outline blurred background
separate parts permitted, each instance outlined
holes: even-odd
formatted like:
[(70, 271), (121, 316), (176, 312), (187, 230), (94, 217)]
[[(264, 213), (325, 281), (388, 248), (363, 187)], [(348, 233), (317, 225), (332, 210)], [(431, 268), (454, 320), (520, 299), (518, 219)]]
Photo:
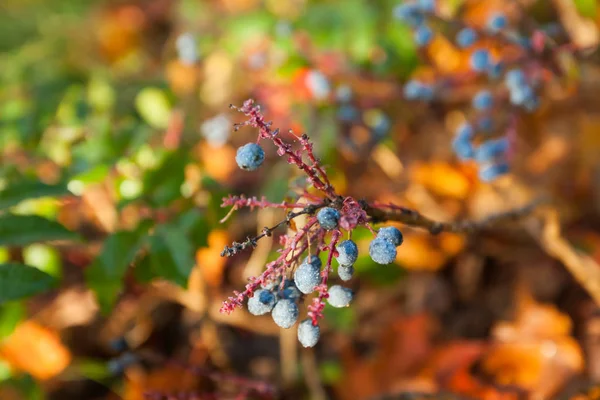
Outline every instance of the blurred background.
[[(22, 277), (0, 271), (0, 399), (469, 399), (600, 399), (600, 152), (599, 72), (596, 54), (599, 18), (596, 0), (437, 0), (441, 16), (481, 27), (493, 12), (505, 12), (516, 34), (531, 35), (531, 23), (553, 36), (565, 52), (554, 51), (561, 74), (543, 70), (538, 111), (515, 114), (511, 108), (495, 110), (497, 118), (517, 118), (509, 173), (492, 184), (480, 182), (476, 164), (458, 161), (452, 149), (452, 131), (469, 117), (471, 97), (490, 82), (475, 78), (437, 93), (432, 103), (405, 100), (403, 85), (415, 77), (431, 82), (468, 73), (470, 52), (453, 44), (452, 30), (442, 23), (427, 47), (416, 46), (411, 28), (392, 16), (400, 0), (151, 0), (138, 1), (1, 0), (0, 11), (0, 262), (7, 265), (26, 264), (45, 274)], [(370, 233), (355, 232), (361, 254), (352, 286), (357, 295), (351, 308), (326, 308), (320, 343), (309, 351), (298, 345), (295, 329), (281, 331), (269, 317), (253, 317), (243, 308), (230, 315), (219, 314), (221, 302), (277, 256), (278, 243), (267, 237), (257, 248), (226, 259), (219, 256), (224, 246), (278, 222), (285, 214), (271, 209), (240, 211), (221, 224), (228, 210), (220, 207), (223, 196), (245, 193), (278, 202), (292, 196), (301, 176), (266, 144), (266, 166), (253, 173), (239, 170), (234, 162), (236, 149), (257, 136), (251, 128), (232, 130), (244, 117), (228, 107), (254, 98), (277, 128), (309, 133), (339, 194), (408, 206), (436, 220), (478, 219), (522, 205), (542, 195), (552, 202), (529, 218), (468, 235), (447, 233), (434, 236), (417, 229), (403, 228), (405, 239), (394, 265), (378, 266), (367, 257)], [(499, 55), (506, 50), (492, 40), (480, 44)], [(585, 58), (572, 55), (574, 48), (590, 49)]]

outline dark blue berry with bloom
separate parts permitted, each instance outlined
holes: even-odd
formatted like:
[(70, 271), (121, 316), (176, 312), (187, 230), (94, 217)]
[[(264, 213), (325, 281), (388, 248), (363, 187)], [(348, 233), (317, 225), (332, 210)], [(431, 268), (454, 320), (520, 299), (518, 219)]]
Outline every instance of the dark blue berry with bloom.
[(306, 348), (314, 347), (317, 343), (320, 337), (320, 329), (318, 325), (314, 325), (311, 319), (305, 319), (298, 325), (298, 329), (297, 333), (298, 339), (302, 346)]
[(273, 320), (278, 326), (282, 328), (287, 329), (293, 326), (296, 322), (298, 318), (299, 312), (298, 306), (294, 301), (286, 299), (280, 299), (275, 305), (271, 313)]
[(465, 161), (473, 158), (475, 154), (473, 145), (471, 141), (474, 135), (474, 131), (472, 125), (465, 123), (460, 125), (455, 134), (455, 136), (452, 142), (452, 147), (459, 159)]
[(423, 25), (418, 26), (414, 32), (414, 39), (417, 46), (422, 47), (426, 46), (430, 43), (433, 38), (434, 34), (430, 27), (426, 25), (422, 24)]
[(512, 69), (506, 72), (504, 82), (507, 87), (512, 88), (523, 86), (527, 84), (526, 78), (524, 72), (520, 69)]
[(494, 139), (488, 140), (484, 142), (476, 149), (475, 156), (476, 161), (480, 163), (484, 163), (493, 161), (497, 158), (505, 154), (509, 147), (509, 142), (507, 138), (500, 138), (498, 139)]
[(505, 15), (502, 13), (496, 13), (492, 15), (488, 18), (487, 24), (487, 28), (491, 31), (496, 33), (506, 28), (507, 24), (507, 20)]
[(328, 303), (334, 307), (339, 308), (348, 307), (353, 298), (353, 292), (351, 289), (343, 287), (339, 285), (334, 285), (329, 288), (328, 292), (329, 296), (328, 299)]
[(395, 227), (383, 227), (378, 230), (377, 237), (390, 241), (396, 247), (400, 246), (403, 242), (403, 236), (401, 232)]
[(400, 21), (413, 26), (418, 26), (424, 22), (425, 18), (422, 12), (419, 8), (417, 4), (411, 3), (404, 3), (399, 5), (394, 8), (393, 13), (394, 17)]
[(480, 49), (473, 52), (470, 58), (470, 63), (471, 67), (474, 71), (481, 72), (486, 71), (489, 67), (491, 62), (490, 57), (489, 51), (484, 49)]
[(268, 313), (272, 310), (275, 305), (276, 301), (275, 295), (268, 290), (262, 289), (255, 292), (253, 297), (248, 299), (248, 310), (251, 314), (256, 315), (263, 315)]
[(321, 208), (317, 214), (317, 219), (322, 228), (326, 230), (332, 230), (337, 228), (340, 218), (340, 214), (338, 210), (330, 207)]
[(353, 265), (356, 261), (358, 257), (358, 248), (355, 242), (351, 240), (346, 240), (341, 242), (336, 246), (336, 250), (338, 251), (338, 255), (336, 259), (340, 265), (344, 265), (348, 266)]
[(423, 83), (416, 80), (409, 80), (405, 85), (403, 89), (404, 97), (408, 100), (418, 100), (429, 101), (433, 99), (434, 93), (433, 88), (429, 85)]
[(385, 265), (390, 264), (395, 260), (397, 253), (396, 246), (390, 241), (380, 237), (377, 237), (371, 242), (369, 250), (369, 254), (373, 261), (379, 264)]
[(472, 106), (476, 109), (481, 111), (488, 110), (492, 107), (494, 102), (492, 93), (488, 90), (481, 90), (474, 97), (472, 102)]
[(253, 171), (259, 168), (262, 164), (265, 158), (265, 153), (261, 146), (255, 143), (249, 143), (245, 145), (238, 148), (235, 159), (239, 167), (240, 168), (247, 171)]
[(509, 172), (510, 168), (507, 162), (500, 162), (493, 164), (487, 165), (483, 167), (479, 170), (479, 176), (480, 180), (486, 182), (490, 182), (505, 174)]
[(294, 282), (299, 291), (305, 294), (309, 294), (313, 292), (320, 282), (320, 267), (315, 263), (308, 263), (304, 262), (296, 270), (294, 274)]
[(456, 36), (456, 42), (460, 48), (466, 48), (472, 46), (476, 41), (478, 37), (476, 31), (470, 28), (464, 28), (460, 30)]
[(348, 281), (352, 279), (355, 270), (353, 265), (339, 265), (337, 272), (339, 277), (342, 281)]

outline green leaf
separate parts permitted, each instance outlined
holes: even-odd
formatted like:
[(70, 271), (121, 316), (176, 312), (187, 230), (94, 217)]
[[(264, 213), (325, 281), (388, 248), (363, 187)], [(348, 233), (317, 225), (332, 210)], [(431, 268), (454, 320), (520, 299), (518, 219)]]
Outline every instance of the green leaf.
[(70, 193), (65, 185), (48, 185), (38, 181), (20, 181), (12, 184), (0, 191), (0, 209), (6, 209), (15, 205), (24, 200), (43, 197), (61, 197)]
[(0, 340), (10, 335), (14, 330), (20, 321), (26, 317), (26, 310), (24, 306), (21, 302), (9, 302), (0, 306)]
[(0, 246), (8, 245), (13, 246), (20, 246), (42, 241), (59, 240), (74, 240), (78, 238), (77, 234), (67, 229), (57, 222), (33, 215), (19, 215), (8, 214), (0, 216)]
[(0, 304), (4, 303), (8, 301), (16, 300), (27, 297), (49, 290), (54, 286), (55, 280), (49, 275), (36, 268), (21, 264), (0, 264)]
[(194, 265), (193, 250), (189, 240), (183, 231), (179, 227), (163, 225), (158, 228), (156, 234), (150, 237), (150, 266), (155, 275), (162, 277), (184, 287), (186, 286), (189, 275)]
[(86, 269), (85, 274), (87, 284), (95, 293), (102, 312), (106, 314), (111, 310), (122, 288), (122, 281), (129, 266), (139, 249), (140, 242), (139, 237), (136, 233), (128, 232), (117, 232), (106, 239), (100, 255), (94, 261), (90, 267)]
[(145, 121), (151, 126), (158, 129), (166, 129), (168, 125), (171, 113), (171, 105), (169, 99), (164, 91), (158, 88), (143, 88), (136, 97), (135, 102), (136, 109)]

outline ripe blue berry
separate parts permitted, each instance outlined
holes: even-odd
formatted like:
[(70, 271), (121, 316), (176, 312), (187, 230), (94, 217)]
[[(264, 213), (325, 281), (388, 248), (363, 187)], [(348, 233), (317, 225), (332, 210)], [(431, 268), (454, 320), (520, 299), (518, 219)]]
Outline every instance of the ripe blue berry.
[(314, 326), (311, 319), (305, 319), (299, 324), (297, 333), (299, 342), (301, 343), (303, 347), (307, 348), (315, 346), (319, 339), (320, 335), (320, 329), (318, 325)]
[(488, 18), (487, 25), (488, 29), (493, 32), (498, 32), (506, 28), (507, 24), (507, 20), (505, 15), (501, 13), (495, 13)]
[(484, 71), (488, 69), (491, 61), (490, 59), (490, 55), (488, 51), (484, 49), (480, 49), (473, 52), (470, 58), (470, 62), (471, 68), (475, 71), (480, 72)]
[(249, 143), (245, 145), (238, 148), (236, 155), (236, 161), (239, 167), (244, 170), (249, 171), (253, 171), (260, 167), (265, 159), (265, 155), (264, 151), (261, 146), (255, 143)]
[(317, 219), (322, 228), (326, 230), (332, 230), (337, 228), (339, 222), (340, 216), (339, 211), (333, 208), (329, 207), (321, 208), (317, 214)]
[(418, 8), (423, 12), (434, 12), (435, 10), (435, 5), (436, 1), (434, 0), (418, 0), (417, 3)]
[(294, 301), (286, 299), (280, 299), (275, 305), (271, 313), (273, 320), (279, 327), (287, 329), (293, 326), (296, 322), (299, 314), (299, 310), (297, 305)]
[(455, 137), (460, 140), (464, 140), (469, 141), (473, 138), (474, 134), (474, 130), (470, 123), (464, 123), (458, 127), (455, 133)]
[(493, 97), (492, 93), (488, 90), (482, 90), (477, 93), (473, 99), (472, 104), (474, 108), (481, 111), (490, 109), (493, 105)]
[(383, 238), (378, 237), (370, 243), (369, 253), (373, 261), (379, 264), (385, 265), (390, 264), (395, 260), (397, 253), (396, 246), (390, 241)]
[(337, 272), (339, 277), (342, 281), (348, 281), (352, 279), (354, 272), (354, 266), (352, 265), (346, 266), (348, 265), (339, 265)]
[(346, 240), (339, 243), (336, 247), (339, 254), (336, 259), (340, 265), (344, 265), (348, 266), (353, 265), (356, 261), (358, 257), (358, 248), (355, 242), (351, 240)]
[(486, 182), (490, 182), (494, 180), (500, 176), (505, 174), (509, 172), (509, 165), (504, 162), (500, 162), (502, 163), (491, 164), (484, 167), (479, 170), (479, 176), (480, 180)]
[(405, 3), (399, 5), (394, 8), (393, 13), (394, 17), (402, 22), (406, 23), (413, 26), (418, 26), (424, 22), (424, 16), (416, 4), (409, 3)]
[(320, 269), (322, 266), (322, 262), (320, 258), (315, 255), (310, 255), (306, 257), (305, 258), (303, 262), (304, 263), (313, 265), (314, 268)]
[(470, 47), (476, 42), (477, 38), (477, 34), (474, 29), (469, 28), (465, 28), (458, 32), (456, 37), (456, 41), (459, 47), (464, 48)]
[(343, 287), (339, 285), (334, 285), (329, 288), (328, 292), (329, 296), (328, 299), (328, 303), (334, 307), (339, 308), (348, 307), (353, 297), (353, 290)]
[(314, 264), (306, 263), (302, 263), (296, 270), (294, 274), (294, 282), (296, 286), (301, 292), (305, 294), (309, 294), (313, 292), (320, 282), (320, 268)]
[(484, 163), (492, 161), (498, 157), (503, 155), (507, 151), (509, 146), (509, 142), (507, 138), (496, 139), (488, 140), (482, 143), (476, 150), (475, 159), (480, 163)]
[(526, 79), (525, 75), (521, 69), (511, 69), (506, 73), (504, 81), (506, 86), (512, 89), (513, 88), (526, 85)]
[(379, 229), (377, 234), (377, 238), (381, 238), (391, 242), (395, 247), (400, 246), (403, 242), (403, 236), (401, 232), (395, 227), (383, 227)]
[(405, 85), (403, 89), (404, 97), (408, 100), (419, 100), (428, 101), (432, 99), (434, 95), (434, 91), (432, 87), (416, 80), (409, 80)]
[(414, 34), (414, 38), (415, 42), (419, 47), (423, 47), (429, 44), (433, 38), (434, 34), (430, 27), (426, 25), (422, 24), (416, 28)]
[(294, 280), (290, 279), (286, 279), (283, 290), (281, 290), (279, 294), (280, 298), (286, 299), (295, 300), (300, 298), (302, 294), (295, 284)]
[(248, 299), (248, 310), (251, 314), (256, 315), (262, 315), (266, 314), (272, 310), (275, 304), (276, 299), (272, 292), (267, 290), (261, 289), (254, 293), (254, 296)]
[(461, 138), (455, 138), (452, 143), (452, 148), (453, 150), (461, 161), (466, 161), (474, 158), (475, 152), (474, 148), (471, 142), (467, 140), (459, 139)]

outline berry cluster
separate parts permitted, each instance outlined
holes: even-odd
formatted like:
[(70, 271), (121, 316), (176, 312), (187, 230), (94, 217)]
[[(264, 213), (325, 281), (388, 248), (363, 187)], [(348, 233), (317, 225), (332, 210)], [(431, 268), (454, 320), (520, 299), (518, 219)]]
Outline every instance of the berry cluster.
[(456, 129), (452, 147), (460, 160), (474, 160), (479, 166), (479, 176), (482, 181), (491, 181), (509, 171), (509, 160), (518, 114), (522, 112), (531, 113), (539, 108), (539, 93), (542, 87), (545, 70), (556, 71), (555, 53), (551, 50), (555, 46), (545, 29), (535, 28), (523, 34), (516, 26), (512, 28), (506, 15), (497, 11), (490, 14), (483, 26), (470, 26), (459, 18), (450, 19), (438, 13), (435, 0), (417, 0), (399, 5), (394, 9), (394, 17), (413, 28), (415, 45), (422, 48), (427, 46), (433, 41), (436, 34), (444, 34), (451, 37), (456, 47), (470, 52), (469, 62), (470, 72), (457, 76), (444, 76), (433, 82), (428, 82), (412, 79), (405, 84), (403, 91), (405, 99), (429, 102), (440, 99), (445, 91), (471, 81), (486, 82), (487, 87), (475, 93), (471, 102), (472, 109), (467, 121)]
[[(358, 245), (350, 239), (341, 241), (342, 229), (350, 234), (361, 225), (377, 235), (371, 244), (369, 253), (373, 261), (379, 264), (392, 264), (396, 257), (396, 249), (402, 242), (402, 234), (394, 227), (381, 228), (377, 234), (370, 225), (376, 220), (369, 216), (367, 211), (379, 210), (385, 207), (339, 195), (330, 182), (324, 169), (314, 154), (312, 144), (307, 135), (296, 136), (290, 133), (292, 139), (299, 141), (300, 149), (283, 140), (278, 129), (271, 130), (271, 123), (264, 120), (259, 107), (249, 100), (238, 110), (249, 118), (246, 122), (236, 125), (236, 130), (245, 124), (259, 129), (258, 141), (239, 147), (235, 160), (242, 170), (253, 171), (260, 167), (265, 159), (265, 151), (258, 143), (262, 140), (269, 140), (276, 146), (278, 155), (287, 157), (288, 163), (295, 165), (306, 175), (308, 184), (313, 186), (319, 194), (304, 190), (295, 202), (272, 203), (264, 199), (231, 196), (224, 199), (223, 206), (231, 206), (233, 210), (243, 207), (270, 207), (288, 210), (286, 219), (273, 227), (263, 229), (262, 233), (241, 243), (235, 242), (221, 253), (226, 256), (235, 254), (249, 247), (254, 247), (260, 238), (273, 235), (275, 229), (302, 215), (308, 216), (305, 224), (293, 234), (280, 236), (282, 247), (278, 259), (267, 264), (264, 272), (258, 277), (252, 278), (242, 293), (237, 292), (223, 304), (222, 312), (230, 312), (247, 300), (248, 311), (256, 316), (271, 313), (272, 320), (281, 328), (290, 328), (296, 324), (300, 315), (300, 305), (307, 296), (314, 296), (308, 307), (307, 317), (298, 325), (298, 339), (304, 347), (313, 347), (320, 337), (319, 319), (323, 316), (325, 302), (336, 308), (349, 306), (354, 294), (351, 289), (338, 284), (328, 285), (333, 258), (339, 263), (338, 276), (342, 282), (350, 281), (354, 273), (354, 265), (358, 257)], [(320, 256), (321, 251), (327, 253), (324, 262)], [(376, 223), (385, 219), (377, 218)]]

